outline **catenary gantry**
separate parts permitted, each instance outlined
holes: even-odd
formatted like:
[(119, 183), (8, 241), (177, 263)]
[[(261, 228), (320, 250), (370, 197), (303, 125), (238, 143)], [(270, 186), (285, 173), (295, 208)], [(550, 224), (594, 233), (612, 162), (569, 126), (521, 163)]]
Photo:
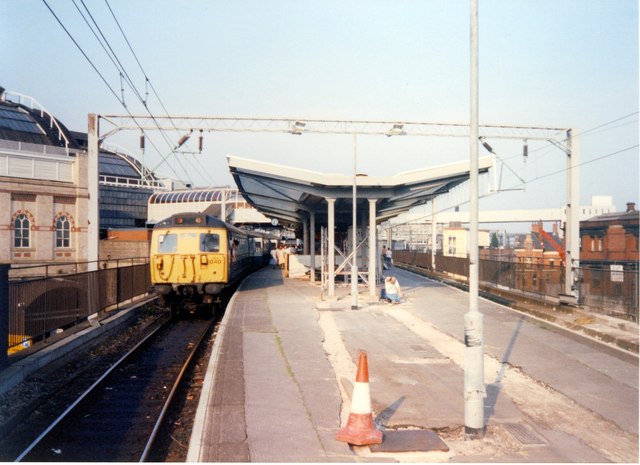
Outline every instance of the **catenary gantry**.
[[(203, 132), (250, 132), (304, 134), (308, 133), (325, 134), (377, 135), (396, 136), (457, 137), (467, 138), (471, 137), (470, 125), (458, 124), (400, 121), (329, 120), (298, 118), (264, 118), (209, 116), (166, 116), (100, 115), (90, 114), (88, 120), (89, 145), (89, 172), (97, 171), (97, 163), (91, 153), (97, 153), (98, 142), (122, 130), (149, 131), (164, 130), (191, 133), (196, 130)], [(572, 270), (579, 262), (578, 212), (575, 206), (579, 204), (579, 179), (578, 174), (579, 158), (578, 139), (570, 128), (513, 126), (509, 125), (482, 125), (477, 128), (480, 139), (489, 138), (532, 140), (545, 140), (561, 149), (567, 155), (567, 211), (566, 236), (567, 262), (574, 265), (565, 269), (566, 278), (565, 289), (567, 295), (571, 294)], [(349, 205), (343, 196), (336, 196), (335, 200), (328, 203), (327, 216), (339, 221), (345, 217), (341, 204)], [(383, 203), (378, 197), (370, 199), (360, 193), (355, 204), (368, 202)], [(89, 239), (89, 256), (97, 255), (97, 241)], [(102, 132), (98, 129), (100, 120), (112, 128)], [(97, 191), (97, 186), (93, 186), (90, 175), (89, 192)], [(406, 193), (404, 201), (411, 202), (411, 196)], [(286, 210), (275, 210), (272, 214), (278, 213), (284, 215)], [(300, 212), (292, 220), (301, 220)], [(97, 223), (97, 217), (91, 217), (91, 223)], [(301, 204), (312, 203), (301, 198)], [(365, 182), (361, 188), (368, 188)], [(376, 218), (375, 211), (370, 217)], [(339, 192), (338, 186), (332, 186)], [(338, 206), (337, 214), (333, 211)]]

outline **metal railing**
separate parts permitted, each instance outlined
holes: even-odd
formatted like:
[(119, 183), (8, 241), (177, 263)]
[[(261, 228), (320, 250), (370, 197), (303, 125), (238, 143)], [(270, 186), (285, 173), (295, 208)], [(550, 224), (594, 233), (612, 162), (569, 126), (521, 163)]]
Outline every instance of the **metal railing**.
[(8, 292), (8, 325), (9, 353), (34, 344), (47, 341), (49, 337), (87, 320), (92, 315), (101, 316), (110, 311), (119, 309), (123, 304), (132, 302), (135, 298), (147, 296), (150, 289), (150, 274), (147, 257), (104, 261), (100, 261), (97, 267), (86, 263), (81, 263), (33, 266), (11, 269), (9, 273)]
[(6, 91), (1, 95), (2, 101), (9, 101), (27, 106), (27, 107), (40, 113), (40, 117), (44, 119), (45, 115), (49, 118), (49, 129), (55, 129), (59, 140), (64, 143), (66, 155), (69, 155), (69, 141), (56, 119), (36, 100), (32, 97), (11, 91)]
[[(584, 266), (576, 270), (578, 297), (578, 304), (592, 312), (638, 322), (639, 316), (639, 273), (635, 270), (614, 271)], [(547, 265), (522, 263), (510, 261), (480, 259), (479, 264), (479, 283), (486, 288), (492, 288), (529, 298), (533, 298), (543, 301), (557, 302), (564, 290), (565, 278), (564, 267)], [(469, 261), (468, 257), (456, 257), (435, 255), (436, 271), (447, 274), (453, 279), (464, 282), (468, 281)], [(398, 250), (393, 252), (394, 263), (407, 265), (433, 271), (431, 253)]]

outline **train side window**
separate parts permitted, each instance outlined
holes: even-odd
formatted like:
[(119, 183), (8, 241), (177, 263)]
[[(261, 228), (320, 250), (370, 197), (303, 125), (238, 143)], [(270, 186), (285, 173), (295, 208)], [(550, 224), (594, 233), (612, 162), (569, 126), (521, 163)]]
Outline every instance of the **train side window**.
[(200, 234), (200, 252), (220, 252), (220, 239), (218, 234), (202, 233), (204, 234)]
[(177, 248), (177, 234), (173, 234), (169, 233), (170, 234), (158, 235), (158, 253), (172, 253), (176, 252)]

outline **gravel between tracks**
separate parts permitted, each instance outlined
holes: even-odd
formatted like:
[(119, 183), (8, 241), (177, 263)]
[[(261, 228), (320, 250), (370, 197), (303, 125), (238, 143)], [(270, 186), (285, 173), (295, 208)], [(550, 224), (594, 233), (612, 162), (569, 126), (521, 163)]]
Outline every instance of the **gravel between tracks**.
[(136, 344), (158, 320), (165, 313), (149, 303), (134, 310), (131, 325), (120, 326), (98, 338), (91, 346), (78, 350), (39, 370), (14, 387), (0, 398), (0, 461), (12, 460), (54, 419), (81, 393), (87, 388), (112, 364), (125, 352)]

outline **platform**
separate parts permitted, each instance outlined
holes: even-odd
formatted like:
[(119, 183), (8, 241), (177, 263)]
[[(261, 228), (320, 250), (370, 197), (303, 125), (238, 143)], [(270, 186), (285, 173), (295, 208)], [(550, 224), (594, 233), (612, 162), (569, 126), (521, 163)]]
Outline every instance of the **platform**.
[[(400, 306), (368, 301), (363, 287), (357, 310), (351, 310), (350, 287), (338, 287), (336, 300), (321, 300), (320, 288), (305, 280), (285, 279), (280, 270), (264, 269), (247, 278), (229, 304), (219, 331), (203, 388), (187, 458), (188, 462), (352, 462), (356, 461), (553, 462), (638, 462), (638, 357), (588, 339), (554, 325), (481, 299), (480, 310), (485, 316), (485, 420), (488, 428), (483, 440), (464, 441), (464, 373), (463, 316), (468, 310), (468, 293), (393, 268), (407, 299)], [(359, 350), (368, 353), (371, 399), (376, 424), (387, 434), (392, 451), (384, 447), (352, 446), (335, 440), (335, 435), (348, 416)], [(445, 444), (447, 450), (429, 448), (418, 432), (426, 432)]]

